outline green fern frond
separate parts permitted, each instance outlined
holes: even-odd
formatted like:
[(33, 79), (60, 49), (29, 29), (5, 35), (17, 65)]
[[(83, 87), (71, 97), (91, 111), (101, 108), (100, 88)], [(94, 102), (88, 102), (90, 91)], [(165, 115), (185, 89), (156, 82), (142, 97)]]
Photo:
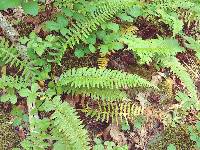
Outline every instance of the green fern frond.
[(66, 71), (66, 72), (61, 75), (59, 82), (62, 85), (66, 85), (77, 88), (82, 88), (80, 87), (87, 88), (104, 88), (115, 89), (131, 87), (135, 87), (139, 86), (146, 87), (150, 87), (157, 88), (157, 87), (153, 85), (153, 84), (137, 75), (131, 74), (124, 72), (116, 70), (105, 69), (101, 69), (82, 67), (84, 68), (77, 68), (79, 69), (74, 68)]
[(196, 56), (200, 61), (200, 39), (199, 41), (194, 39), (194, 38), (188, 36), (184, 36), (184, 37), (187, 41), (189, 43), (185, 43), (186, 47), (187, 47), (194, 50), (196, 52)]
[(112, 101), (110, 102), (115, 101), (119, 101), (127, 99), (128, 96), (127, 95), (124, 91), (120, 91), (119, 89), (108, 89), (110, 90), (103, 88), (80, 88), (68, 87), (64, 87), (64, 90), (69, 94), (76, 95), (80, 94), (84, 96), (89, 96), (93, 99), (95, 100), (99, 100)]
[(19, 59), (19, 54), (17, 54), (17, 49), (12, 46), (10, 47), (8, 43), (5, 39), (0, 39), (1, 40), (0, 45), (0, 55), (1, 63), (5, 64), (9, 64), (11, 66), (16, 65), (14, 66), (19, 67), (19, 71), (22, 71), (23, 69), (22, 76), (26, 77), (25, 78), (25, 79), (29, 79), (34, 77), (35, 75), (32, 65), (32, 62), (23, 60), (23, 61)]
[(184, 50), (183, 48), (179, 46), (178, 42), (174, 39), (171, 38), (167, 39), (161, 39), (163, 38), (156, 39), (144, 40), (141, 38), (134, 36), (126, 36), (121, 39), (122, 41), (123, 42), (128, 45), (128, 49), (133, 51), (134, 54), (140, 58), (140, 61), (142, 64), (151, 62), (152, 60), (153, 59), (158, 58), (158, 59), (163, 57), (174, 56), (179, 52), (185, 51)]
[(196, 2), (189, 0), (157, 0), (153, 2), (152, 5), (156, 5), (158, 7), (163, 9), (164, 10), (177, 11), (178, 9), (182, 9), (189, 10), (189, 11), (198, 13), (200, 12), (199, 3), (200, 2)]
[(180, 79), (184, 84), (187, 88), (187, 89), (189, 92), (190, 96), (196, 100), (198, 100), (197, 96), (197, 92), (196, 87), (192, 79), (184, 66), (182, 66), (180, 62), (174, 57), (168, 58), (166, 58), (162, 60), (162, 65), (163, 67), (167, 67), (171, 69), (172, 72), (176, 74), (176, 76), (180, 78)]
[(15, 89), (19, 90), (28, 86), (27, 82), (25, 82), (25, 80), (21, 77), (16, 76), (15, 78), (11, 76), (7, 76), (3, 75), (0, 79), (0, 89), (2, 89), (7, 87), (12, 88), (17, 88)]
[(127, 9), (136, 4), (137, 3), (133, 0), (103, 0), (105, 1), (101, 1), (101, 2), (97, 7), (93, 14), (91, 14), (92, 17), (86, 19), (86, 20), (73, 25), (73, 27), (69, 29), (67, 35), (64, 37), (66, 37), (66, 41), (64, 44), (64, 48), (72, 47), (76, 44), (79, 44), (81, 40), (82, 41), (85, 41), (92, 32), (98, 29), (98, 25), (99, 26), (103, 23), (109, 20), (115, 15), (124, 9)]
[(180, 102), (180, 104), (183, 109), (188, 110), (191, 108), (193, 109), (200, 110), (200, 102), (195, 100), (196, 99), (194, 99), (190, 97), (185, 93), (181, 92), (178, 92), (176, 96), (176, 100)]
[[(185, 0), (157, 0), (146, 6), (147, 10), (147, 16), (158, 16), (161, 18), (157, 21), (161, 21), (164, 22), (169, 25), (172, 29), (173, 31), (173, 35), (176, 35), (177, 33), (181, 33), (183, 29), (183, 22), (185, 21), (186, 17), (188, 18), (188, 15), (186, 16), (183, 16), (183, 11), (186, 11), (190, 13), (190, 17), (189, 18), (191, 18), (191, 16), (195, 16), (195, 17), (198, 21), (200, 17), (200, 7), (199, 3), (191, 1)], [(183, 21), (183, 17), (185, 18)]]
[(143, 109), (142, 107), (135, 104), (131, 102), (124, 102), (120, 103), (114, 102), (112, 103), (108, 102), (104, 102), (104, 101), (98, 103), (98, 108), (95, 109), (90, 107), (89, 107), (88, 103), (86, 107), (82, 109), (82, 112), (86, 113), (87, 116), (95, 117), (97, 121), (106, 121), (107, 123), (111, 120), (112, 122), (116, 122), (118, 124), (123, 121), (125, 120), (128, 124), (128, 120), (129, 120), (133, 121), (135, 117), (143, 114)]
[(62, 135), (63, 141), (65, 144), (70, 145), (71, 149), (72, 150), (88, 150), (90, 149), (88, 145), (89, 145), (88, 140), (89, 142), (88, 134), (87, 136), (87, 131), (85, 130), (83, 125), (81, 125), (81, 121), (79, 120), (75, 111), (69, 104), (65, 102), (63, 103), (59, 100), (56, 101), (53, 101), (55, 109), (55, 111), (52, 115), (51, 118), (53, 121), (53, 127), (56, 128), (52, 130), (53, 133), (55, 129), (56, 130), (59, 131), (59, 135), (57, 135), (58, 136)]

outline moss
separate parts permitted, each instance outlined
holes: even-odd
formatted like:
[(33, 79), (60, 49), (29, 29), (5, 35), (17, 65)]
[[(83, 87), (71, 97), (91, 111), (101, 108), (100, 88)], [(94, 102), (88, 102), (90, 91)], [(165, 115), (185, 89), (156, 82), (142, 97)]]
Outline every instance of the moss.
[(178, 127), (169, 127), (161, 134), (159, 139), (154, 141), (155, 142), (150, 142), (148, 146), (148, 150), (167, 150), (167, 146), (170, 144), (174, 144), (175, 145), (177, 150), (190, 150), (194, 149), (194, 142), (190, 140), (190, 138), (189, 133), (187, 129), (187, 125), (182, 125)]
[(19, 139), (19, 138), (15, 132), (14, 131), (10, 123), (9, 122), (8, 116), (5, 114), (0, 112), (0, 150), (8, 150), (12, 148), (14, 148), (18, 145), (20, 140)]

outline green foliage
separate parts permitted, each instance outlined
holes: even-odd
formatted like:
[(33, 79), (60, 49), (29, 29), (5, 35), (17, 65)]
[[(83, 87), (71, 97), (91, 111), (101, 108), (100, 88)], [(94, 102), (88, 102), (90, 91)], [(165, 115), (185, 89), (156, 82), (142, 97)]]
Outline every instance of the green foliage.
[(33, 62), (32, 61), (28, 62), (29, 61), (25, 62), (19, 59), (20, 55), (18, 54), (17, 49), (13, 46), (9, 46), (9, 44), (5, 39), (1, 39), (0, 46), (0, 54), (1, 64), (5, 65), (8, 64), (11, 66), (15, 65), (15, 66), (19, 68), (19, 71), (22, 71), (22, 76), (26, 77), (25, 78), (25, 79), (29, 79), (32, 78), (32, 80), (35, 76), (33, 65)]
[(11, 76), (7, 76), (3, 75), (0, 79), (0, 89), (4, 91), (5, 92), (1, 95), (0, 100), (2, 102), (12, 102), (10, 103), (15, 104), (17, 102), (16, 91), (17, 90), (19, 90), (27, 86), (27, 82), (25, 82), (23, 78), (19, 78), (19, 77), (14, 78)]
[(89, 88), (95, 88), (93, 87), (101, 88), (118, 89), (122, 88), (135, 87), (141, 86), (142, 87), (152, 87), (156, 89), (157, 87), (152, 84), (148, 81), (144, 79), (137, 75), (130, 74), (120, 71), (107, 69), (103, 69), (89, 68), (85, 67), (83, 68), (75, 68), (68, 70), (62, 74), (59, 81), (61, 85), (68, 85), (72, 87), (78, 88), (82, 87)]
[(47, 140), (51, 140), (51, 137), (48, 133), (47, 135), (47, 130), (50, 125), (50, 123), (49, 119), (34, 119), (33, 117), (32, 122), (35, 128), (34, 127), (34, 131), (30, 132), (30, 133), (26, 138), (26, 139), (21, 142), (21, 145), (24, 149), (29, 150), (43, 150), (49, 147), (51, 145), (48, 143), (44, 141)]
[[(197, 24), (195, 28), (197, 34), (189, 36), (184, 35), (186, 24), (188, 28), (192, 22), (199, 23), (200, 3), (196, 0), (158, 0), (150, 2), (146, 2), (137, 0), (105, 0), (101, 1), (93, 0), (54, 0), (53, 4), (59, 12), (53, 12), (52, 20), (46, 22), (44, 27), (38, 35), (34, 32), (30, 33), (28, 37), (20, 37), (20, 43), (12, 43), (2, 37), (0, 43), (0, 64), (9, 66), (12, 70), (15, 66), (17, 73), (13, 75), (10, 71), (0, 77), (1, 103), (10, 102), (13, 107), (11, 114), (14, 116), (13, 125), (27, 128), (29, 130), (26, 137), (21, 143), (22, 149), (33, 150), (42, 150), (52, 148), (55, 150), (88, 150), (92, 148), (89, 145), (90, 140), (87, 132), (85, 128), (74, 109), (67, 102), (63, 102), (60, 95), (72, 94), (73, 96), (80, 95), (87, 98), (87, 102), (83, 103), (80, 109), (86, 116), (95, 117), (97, 121), (114, 122), (122, 125), (122, 130), (130, 130), (129, 122), (133, 123), (133, 128), (140, 130), (146, 120), (143, 111), (144, 108), (131, 99), (125, 91), (134, 88), (151, 88), (151, 91), (158, 90), (157, 86), (137, 75), (117, 70), (106, 69), (106, 65), (99, 65), (100, 69), (87, 67), (81, 68), (64, 68), (66, 58), (62, 59), (65, 53), (68, 49), (79, 58), (91, 53), (99, 53), (101, 57), (108, 56), (111, 52), (125, 49), (126, 45), (131, 52), (132, 52), (140, 64), (153, 64), (158, 65), (161, 69), (167, 68), (181, 80), (187, 89), (177, 93), (176, 100), (178, 107), (185, 112), (193, 109), (200, 110), (200, 104), (198, 100), (197, 91), (194, 82), (185, 68), (176, 57), (177, 53), (187, 52), (186, 47), (193, 50), (198, 58), (200, 58), (199, 49), (198, 33), (199, 31)], [(194, 126), (190, 126), (187, 132), (185, 127), (170, 127), (165, 130), (161, 136), (161, 140), (156, 143), (150, 144), (149, 149), (188, 149), (188, 145), (199, 148), (199, 122)], [(161, 23), (167, 28), (171, 29), (171, 33), (166, 37), (156, 36), (152, 39), (145, 40), (139, 36), (143, 31), (136, 32), (133, 24), (141, 24), (136, 22), (138, 17), (153, 21), (155, 25)], [(26, 0), (11, 0), (9, 1), (1, 0), (0, 5), (0, 10), (22, 6), (25, 13), (35, 16), (38, 14), (39, 10), (38, 0), (24, 1)], [(114, 143), (109, 141), (103, 142), (99, 140), (95, 140), (94, 150), (127, 150), (128, 146), (119, 146)], [(177, 126), (183, 120), (175, 110), (172, 111), (172, 125)], [(27, 114), (14, 105), (23, 98), (26, 102), (27, 106)], [(18, 48), (19, 44), (23, 45), (27, 51), (23, 54), (25, 58), (21, 57), (22, 50)], [(131, 26), (131, 31), (123, 32), (125, 26)], [(184, 48), (177, 35), (184, 38)], [(40, 87), (37, 83), (37, 81), (45, 84)], [(67, 70), (61, 73), (60, 70)], [(40, 115), (43, 113), (48, 116)], [(49, 82), (48, 86), (45, 85)]]
[(114, 0), (108, 1), (106, 0), (99, 3), (98, 8), (91, 14), (91, 18), (88, 18), (84, 21), (80, 22), (76, 24), (73, 24), (73, 28), (70, 28), (66, 35), (65, 34), (66, 40), (64, 47), (66, 48), (74, 46), (77, 42), (78, 45), (80, 41), (86, 41), (86, 39), (91, 33), (93, 31), (97, 30), (97, 27), (106, 21), (112, 18), (112, 17), (123, 9), (125, 9), (135, 5), (135, 1), (125, 0)]
[(17, 126), (24, 127), (26, 127), (22, 125), (25, 123), (28, 123), (29, 121), (28, 115), (24, 113), (21, 109), (17, 107), (13, 107), (11, 113), (11, 115), (15, 116), (15, 117), (13, 121), (13, 126), (16, 127)]
[(75, 68), (68, 70), (62, 74), (58, 82), (58, 85), (63, 87), (63, 91), (67, 92), (68, 93), (72, 93), (72, 95), (81, 94), (85, 95), (86, 96), (91, 96), (91, 98), (96, 99), (100, 99), (106, 101), (119, 101), (126, 100), (128, 96), (127, 95), (126, 93), (121, 90), (123, 89), (135, 87), (149, 87), (157, 89), (157, 87), (152, 84), (148, 81), (144, 79), (137, 75), (130, 74), (116, 70), (104, 69), (89, 68), (83, 67), (85, 68)]
[(65, 16), (59, 15), (56, 20), (57, 21), (48, 21), (46, 24), (46, 28), (51, 31), (55, 31), (59, 32), (63, 35), (65, 35), (67, 31), (67, 29), (65, 28), (68, 24), (68, 20), (64, 17)]
[(198, 100), (197, 95), (197, 93), (195, 85), (192, 79), (187, 71), (176, 58), (166, 58), (162, 60), (163, 66), (166, 67), (170, 68), (172, 72), (176, 74), (185, 85), (186, 86), (189, 93), (190, 97), (197, 101)]
[(176, 146), (174, 144), (170, 144), (169, 146), (168, 144), (167, 150), (176, 150)]
[(200, 41), (196, 40), (195, 39), (191, 37), (186, 36), (184, 37), (187, 41), (187, 43), (185, 43), (187, 48), (193, 49), (196, 53), (196, 57), (200, 60)]
[(166, 57), (175, 56), (178, 52), (182, 52), (185, 50), (181, 47), (180, 47), (177, 41), (177, 40), (170, 38), (164, 38), (166, 39), (161, 38), (161, 37), (157, 39), (143, 40), (141, 38), (134, 36), (128, 36), (130, 35), (126, 36), (121, 39), (124, 43), (128, 45), (128, 49), (132, 51), (139, 59), (140, 63), (144, 64), (145, 63), (149, 63), (153, 61), (154, 60), (159, 61)]
[(10, 8), (14, 8), (20, 6), (22, 6), (23, 9), (26, 14), (29, 14), (35, 16), (38, 14), (38, 0), (33, 0), (29, 1), (23, 0), (1, 0), (0, 5), (0, 10), (4, 10)]
[(39, 96), (39, 92), (37, 92), (39, 88), (38, 84), (36, 83), (35, 83), (31, 85), (31, 90), (27, 89), (29, 88), (24, 88), (19, 91), (20, 96), (23, 97), (27, 97), (27, 102), (30, 103), (34, 102), (37, 98)]
[(187, 94), (180, 92), (178, 94), (177, 92), (176, 101), (177, 99), (180, 103), (181, 107), (185, 110), (190, 110), (188, 109), (193, 108), (197, 110), (200, 110), (200, 105), (199, 101), (195, 101), (197, 100), (193, 98), (187, 96)]
[(52, 114), (51, 119), (52, 121), (53, 119), (53, 127), (52, 134), (55, 136), (62, 137), (62, 142), (66, 144), (65, 145), (70, 147), (73, 150), (81, 149), (84, 150), (89, 150), (88, 136), (86, 131), (80, 121), (76, 115), (75, 110), (67, 103), (62, 103), (59, 98), (59, 97), (55, 98), (54, 99), (52, 102), (53, 109), (55, 109), (55, 112)]
[(28, 14), (35, 16), (38, 14), (39, 9), (38, 2), (36, 1), (27, 1), (29, 2), (25, 1), (22, 1), (21, 5), (25, 13)]
[(122, 40), (124, 43), (128, 45), (128, 49), (132, 50), (135, 55), (139, 57), (139, 59), (140, 63), (144, 64), (145, 63), (149, 63), (153, 61), (157, 62), (157, 63), (163, 67), (171, 68), (170, 69), (171, 71), (178, 76), (183, 83), (184, 83), (187, 88), (188, 92), (189, 90), (189, 95), (197, 101), (197, 93), (195, 85), (192, 79), (184, 66), (180, 63), (176, 57), (177, 52), (183, 52), (184, 50), (183, 48), (179, 46), (179, 44), (176, 40), (171, 38), (167, 39), (160, 39), (162, 38), (157, 39), (143, 40), (134, 36), (125, 36)]
[(88, 88), (80, 87), (81, 88), (76, 88), (68, 86), (66, 87), (64, 87), (63, 91), (66, 91), (67, 94), (77, 95), (81, 94), (79, 95), (87, 96), (91, 96), (92, 99), (97, 100), (102, 99), (100, 100), (109, 101), (119, 101), (123, 100), (128, 99), (128, 98), (127, 94), (123, 91), (116, 89), (109, 89), (109, 90), (105, 88), (91, 88), (93, 87)]
[(200, 121), (199, 121), (194, 125), (196, 126), (189, 126), (188, 128), (190, 135), (190, 139), (196, 143), (196, 145), (195, 145), (198, 150), (200, 147)]
[[(190, 16), (193, 16), (192, 20), (193, 18), (195, 21), (194, 16), (198, 18), (199, 18), (199, 13), (200, 11), (199, 6), (200, 6), (198, 2), (193, 1), (179, 0), (169, 0), (165, 1), (161, 0), (157, 0), (149, 4), (146, 4), (145, 8), (144, 9), (145, 11), (144, 15), (146, 16), (150, 16), (159, 17), (158, 21), (160, 22), (164, 22), (170, 26), (172, 30), (174, 36), (183, 32), (183, 20), (180, 19), (180, 16), (182, 16), (184, 11), (188, 11), (190, 12)], [(189, 18), (185, 20), (191, 19), (191, 17), (187, 18)], [(184, 16), (182, 17), (186, 18), (186, 16)]]
[(128, 146), (127, 145), (121, 146), (116, 146), (116, 145), (114, 142), (110, 141), (106, 141), (103, 143), (101, 139), (96, 138), (94, 139), (95, 143), (93, 150), (106, 150), (104, 149), (109, 150), (128, 150)]

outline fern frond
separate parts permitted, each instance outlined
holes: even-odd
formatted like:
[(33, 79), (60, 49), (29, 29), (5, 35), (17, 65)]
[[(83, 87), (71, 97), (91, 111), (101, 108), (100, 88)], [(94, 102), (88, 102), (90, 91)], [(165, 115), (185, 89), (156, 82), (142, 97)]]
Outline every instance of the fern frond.
[(198, 41), (193, 38), (188, 36), (184, 36), (184, 37), (187, 41), (189, 43), (185, 43), (186, 47), (187, 47), (194, 50), (196, 52), (196, 56), (200, 61), (200, 40)]
[(80, 94), (84, 96), (90, 96), (92, 99), (97, 100), (112, 101), (110, 102), (115, 101), (120, 101), (128, 98), (127, 94), (125, 92), (117, 89), (109, 89), (109, 90), (105, 88), (80, 88), (68, 87), (64, 87), (64, 90), (69, 94), (76, 95)]
[(5, 75), (1, 77), (0, 80), (0, 89), (2, 89), (6, 87), (13, 88), (17, 88), (15, 89), (19, 90), (28, 86), (27, 82), (21, 77), (16, 76), (15, 78), (11, 76), (5, 76)]
[(133, 0), (103, 0), (97, 7), (93, 14), (91, 14), (91, 17), (86, 19), (86, 20), (73, 25), (73, 27), (69, 29), (67, 35), (64, 37), (66, 37), (66, 41), (64, 44), (64, 48), (72, 47), (76, 44), (79, 44), (81, 40), (82, 41), (86, 41), (86, 40), (91, 33), (96, 30), (97, 30), (98, 26), (107, 21), (111, 19), (114, 15), (127, 8), (127, 9), (136, 4), (137, 3)]
[(166, 58), (162, 60), (162, 63), (163, 67), (167, 67), (171, 69), (172, 72), (176, 74), (176, 76), (180, 78), (180, 79), (184, 84), (187, 88), (187, 89), (189, 92), (191, 97), (197, 100), (198, 100), (197, 95), (197, 91), (194, 83), (192, 79), (184, 66), (182, 66), (180, 62), (174, 57), (168, 58)]
[(153, 85), (153, 84), (137, 75), (131, 74), (124, 72), (116, 70), (104, 69), (88, 68), (85, 67), (81, 68), (77, 68), (79, 69), (74, 68), (66, 71), (66, 72), (61, 75), (59, 82), (62, 85), (66, 85), (77, 88), (85, 87), (86, 88), (106, 88), (115, 89), (131, 87), (135, 87), (140, 86), (145, 87), (149, 87), (158, 88)]
[(116, 122), (118, 124), (123, 121), (125, 120), (128, 124), (128, 120), (129, 120), (133, 121), (135, 117), (143, 114), (143, 109), (142, 107), (130, 102), (124, 102), (120, 103), (114, 102), (112, 103), (108, 102), (104, 102), (104, 101), (98, 103), (98, 108), (96, 109), (89, 107), (88, 103), (86, 107), (82, 109), (82, 112), (86, 113), (87, 116), (95, 117), (97, 121), (99, 121), (98, 120), (103, 122), (106, 121), (107, 123), (111, 120), (112, 122)]
[(189, 97), (186, 93), (181, 92), (177, 92), (179, 93), (176, 95), (176, 100), (180, 102), (182, 104), (180, 104), (183, 109), (188, 110), (191, 108), (193, 109), (200, 110), (200, 102), (195, 100), (195, 99)]
[[(59, 133), (60, 134), (56, 136), (59, 136), (62, 135), (63, 141), (65, 144), (70, 145), (71, 149), (72, 150), (88, 150), (90, 149), (88, 145), (89, 145), (88, 140), (89, 142), (88, 134), (87, 136), (87, 131), (85, 130), (83, 125), (81, 125), (81, 121), (79, 120), (75, 111), (69, 104), (65, 102), (63, 103), (59, 100), (55, 100), (57, 101), (53, 101), (55, 109), (55, 111), (52, 115), (51, 118), (53, 121), (53, 127), (56, 128), (52, 131), (53, 133), (56, 129)], [(57, 133), (56, 131), (55, 133)], [(53, 135), (55, 136), (57, 135)]]
[(191, 12), (189, 13), (193, 15), (191, 16), (195, 16), (196, 19), (200, 17), (200, 7), (199, 3), (186, 0), (157, 0), (148, 5), (147, 6), (147, 17), (150, 13), (150, 16), (158, 16), (161, 18), (157, 21), (162, 21), (169, 25), (173, 30), (173, 35), (177, 35), (175, 34), (180, 33), (183, 29), (183, 25), (184, 20), (179, 18), (183, 18), (183, 10), (186, 11)]
[(133, 53), (137, 55), (140, 59), (140, 61), (142, 64), (151, 62), (153, 58), (158, 58), (158, 59), (163, 57), (174, 56), (179, 52), (185, 51), (184, 50), (183, 48), (179, 46), (178, 42), (174, 39), (171, 38), (167, 39), (161, 39), (163, 38), (156, 39), (144, 40), (135, 36), (126, 36), (121, 39), (124, 43), (128, 45), (128, 49), (133, 51)]
[(11, 66), (16, 65), (14, 66), (19, 67), (19, 71), (22, 71), (23, 69), (22, 76), (26, 77), (25, 78), (25, 79), (29, 79), (34, 77), (35, 75), (32, 65), (32, 62), (23, 60), (23, 61), (19, 59), (19, 54), (17, 54), (17, 52), (16, 48), (12, 46), (10, 47), (8, 43), (5, 39), (0, 39), (1, 40), (0, 45), (0, 55), (1, 63), (5, 64), (9, 64)]

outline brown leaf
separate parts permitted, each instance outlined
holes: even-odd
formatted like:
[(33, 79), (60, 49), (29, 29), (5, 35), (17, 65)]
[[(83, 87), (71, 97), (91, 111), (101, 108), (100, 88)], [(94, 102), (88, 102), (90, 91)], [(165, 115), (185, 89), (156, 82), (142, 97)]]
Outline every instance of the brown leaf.
[(124, 133), (120, 131), (119, 127), (115, 124), (111, 124), (110, 127), (111, 125), (110, 131), (110, 135), (113, 139), (113, 141), (117, 143), (117, 144), (121, 146), (127, 144), (127, 139), (124, 134)]

